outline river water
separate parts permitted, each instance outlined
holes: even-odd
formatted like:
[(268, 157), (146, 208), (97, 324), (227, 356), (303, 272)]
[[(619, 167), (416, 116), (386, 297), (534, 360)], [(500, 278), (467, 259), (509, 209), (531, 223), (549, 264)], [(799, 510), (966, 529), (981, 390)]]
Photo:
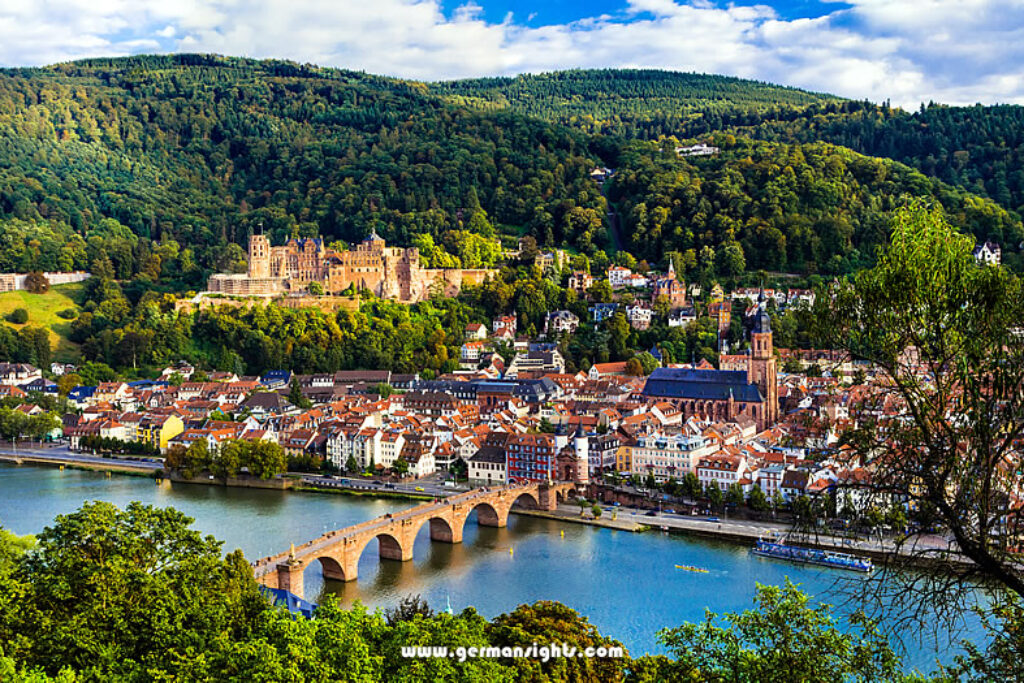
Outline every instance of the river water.
[[(706, 608), (715, 612), (738, 611), (751, 607), (756, 584), (782, 584), (787, 577), (818, 600), (836, 605), (846, 600), (840, 581), (859, 581), (858, 575), (837, 570), (799, 565), (752, 556), (746, 546), (651, 532), (640, 534), (513, 515), (506, 529), (479, 527), (470, 518), (461, 544), (430, 543), (426, 524), (417, 539), (412, 563), (379, 562), (375, 543), (370, 542), (359, 563), (359, 580), (353, 583), (324, 582), (316, 562), (304, 574), (306, 598), (316, 601), (327, 591), (337, 594), (346, 605), (358, 600), (373, 607), (389, 607), (407, 594), (420, 594), (436, 609), (473, 607), (489, 618), (520, 605), (542, 599), (557, 600), (581, 612), (604, 633), (622, 641), (633, 654), (663, 651), (655, 636), (659, 629), (702, 619)], [(225, 550), (240, 548), (250, 559), (271, 555), (324, 533), (416, 504), (406, 501), (163, 483), (146, 478), (0, 463), (0, 524), (18, 534), (38, 533), (58, 515), (73, 511), (89, 500), (105, 500), (123, 507), (131, 501), (178, 508), (195, 519), (195, 527), (224, 541)], [(917, 641), (910, 632), (896, 632), (906, 643), (905, 664), (927, 672), (933, 670), (936, 657), (947, 663), (955, 650), (947, 642)], [(708, 568), (708, 575), (674, 569), (677, 564)], [(966, 633), (978, 635), (977, 620), (971, 619)]]

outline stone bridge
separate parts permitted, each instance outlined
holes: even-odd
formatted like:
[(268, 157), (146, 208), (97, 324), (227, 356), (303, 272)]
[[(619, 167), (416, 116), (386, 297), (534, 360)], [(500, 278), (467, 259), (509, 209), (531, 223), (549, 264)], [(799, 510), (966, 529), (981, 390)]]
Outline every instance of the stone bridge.
[(303, 573), (310, 564), (319, 561), (323, 575), (327, 580), (356, 581), (359, 558), (368, 544), (377, 538), (380, 559), (407, 561), (412, 559), (415, 539), (423, 525), (429, 523), (431, 541), (462, 543), (465, 522), (472, 512), (476, 510), (478, 523), (483, 526), (505, 527), (513, 505), (527, 509), (553, 510), (569, 496), (575, 496), (575, 483), (544, 484), (534, 483), (525, 485), (496, 488), (481, 488), (395, 513), (390, 513), (363, 523), (327, 533), (313, 540), (274, 556), (262, 558), (253, 563), (254, 574), (258, 582), (269, 587), (285, 589), (299, 596), (303, 596)]

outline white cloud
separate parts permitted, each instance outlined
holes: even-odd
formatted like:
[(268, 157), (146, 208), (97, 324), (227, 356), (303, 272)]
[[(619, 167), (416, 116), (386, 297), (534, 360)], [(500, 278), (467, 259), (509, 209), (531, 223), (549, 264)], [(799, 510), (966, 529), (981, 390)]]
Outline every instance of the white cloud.
[(500, 23), (487, 23), (477, 0), (466, 0), (448, 17), (437, 0), (160, 0), (0, 0), (0, 65), (37, 65), (84, 57), (159, 51), (205, 51), (257, 57), (278, 57), (418, 79), (438, 79), (584, 67), (649, 67), (730, 74), (878, 101), (886, 98), (909, 108), (929, 99), (957, 104), (978, 102), (1024, 102), (1024, 0), (850, 0), (816, 19), (782, 19), (767, 3), (745, 6), (696, 0), (625, 0), (619, 14), (588, 17), (571, 23), (535, 27), (517, 23), (511, 14)]

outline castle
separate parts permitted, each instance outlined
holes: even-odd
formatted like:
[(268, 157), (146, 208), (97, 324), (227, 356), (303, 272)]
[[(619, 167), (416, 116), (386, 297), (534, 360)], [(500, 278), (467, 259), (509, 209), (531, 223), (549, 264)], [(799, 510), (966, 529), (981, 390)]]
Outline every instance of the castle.
[(252, 234), (248, 247), (248, 272), (244, 274), (215, 274), (208, 279), (209, 292), (246, 296), (278, 296), (292, 292), (306, 292), (312, 282), (319, 283), (326, 294), (339, 294), (352, 286), (357, 290), (368, 290), (378, 297), (407, 302), (415, 302), (428, 298), (435, 288), (446, 296), (457, 295), (463, 284), (479, 284), (497, 271), (489, 269), (427, 269), (420, 266), (418, 249), (387, 247), (384, 240), (374, 232), (350, 251), (326, 248), (321, 238), (292, 238), (281, 246), (272, 247), (264, 234)]

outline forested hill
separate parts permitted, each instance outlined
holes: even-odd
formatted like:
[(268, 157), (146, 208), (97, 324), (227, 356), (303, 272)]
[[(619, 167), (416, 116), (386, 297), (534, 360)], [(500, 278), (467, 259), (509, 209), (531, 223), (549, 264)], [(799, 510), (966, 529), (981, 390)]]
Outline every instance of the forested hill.
[[(732, 254), (739, 244), (747, 265), (842, 273), (867, 263), (893, 208), (912, 195), (941, 202), (959, 228), (983, 238), (1020, 239), (1020, 219), (986, 201), (892, 163), (813, 143), (817, 132), (861, 145), (842, 120), (854, 121), (860, 104), (739, 79), (648, 71), (591, 71), (431, 85), (293, 63), (200, 55), (173, 55), (90, 60), (38, 69), (0, 69), (0, 271), (102, 269), (118, 279), (135, 281), (137, 293), (159, 285), (167, 290), (200, 289), (208, 272), (243, 269), (246, 236), (261, 223), (276, 243), (291, 235), (322, 235), (329, 240), (358, 241), (373, 229), (398, 246), (417, 245), (429, 264), (493, 266), (502, 256), (493, 238), (532, 234), (543, 247), (569, 247), (594, 257), (607, 242), (606, 200), (589, 175), (598, 164), (620, 166), (620, 179), (609, 188), (625, 213), (626, 243), (641, 257), (662, 262), (669, 250), (710, 277), (735, 274), (738, 260), (719, 257), (702, 264), (701, 253)], [(613, 134), (591, 132), (579, 117), (561, 122), (551, 105), (526, 106), (533, 98), (597, 119), (649, 121), (663, 106), (677, 133), (709, 124), (736, 132), (718, 158), (689, 162), (676, 159), (670, 139), (663, 150)], [(752, 144), (743, 134), (792, 141), (787, 145)], [(839, 238), (814, 234), (834, 229)]]
[(831, 142), (867, 155), (896, 159), (945, 182), (993, 199), (1008, 209), (1024, 216), (1024, 107), (1012, 105), (953, 107), (933, 103), (913, 111), (758, 82), (721, 76), (651, 70), (578, 70), (505, 78), (476, 79), (432, 84), (431, 89), (456, 101), (487, 109), (508, 109), (579, 128), (584, 131), (625, 138), (656, 139), (665, 135), (689, 140), (719, 132), (789, 143)]
[(621, 133), (634, 130), (637, 125), (647, 128), (652, 121), (662, 121), (674, 130), (683, 122), (708, 112), (723, 111), (759, 111), (778, 106), (794, 107), (840, 101), (835, 96), (733, 77), (659, 70), (604, 69), (600, 70), (570, 70), (537, 74), (526, 74), (510, 78), (484, 78), (432, 83), (431, 89), (455, 102), (489, 110), (506, 108), (519, 113), (576, 126), (590, 133), (602, 132)]
[(622, 215), (628, 250), (638, 258), (659, 261), (667, 253), (677, 253), (677, 267), (687, 278), (732, 277), (754, 270), (844, 274), (872, 265), (876, 248), (886, 241), (891, 215), (911, 197), (921, 197), (944, 208), (951, 221), (977, 240), (993, 239), (1008, 247), (1005, 261), (1013, 267), (1022, 266), (1015, 248), (1024, 238), (1021, 220), (995, 203), (929, 177), (899, 162), (862, 155), (828, 143), (787, 144), (758, 141), (719, 133), (710, 139), (721, 150), (712, 157), (678, 158), (671, 139), (661, 143), (634, 141), (625, 146), (610, 196)]
[[(826, 141), (845, 146), (868, 155), (891, 158), (917, 168), (926, 174), (992, 199), (1008, 209), (1024, 215), (1024, 107), (1012, 105), (956, 107), (932, 104), (913, 112), (862, 102), (846, 102), (833, 107), (779, 108), (762, 112), (733, 113), (722, 116), (711, 113), (702, 121), (691, 120), (680, 128), (679, 135), (690, 137), (725, 130), (741, 135), (786, 142)], [(657, 127), (652, 120), (650, 133)]]
[[(605, 202), (587, 175), (599, 159), (590, 153), (588, 137), (571, 129), (508, 112), (485, 113), (451, 105), (422, 85), (350, 72), (288, 63), (193, 55), (86, 61), (46, 68), (0, 70), (0, 218), (19, 223), (0, 223), (1, 269), (85, 267), (100, 250), (109, 254), (119, 277), (140, 273), (151, 254), (131, 239), (173, 241), (192, 252), (188, 259), (166, 254), (155, 270), (192, 271), (199, 282), (203, 269), (237, 267), (240, 251), (223, 247), (229, 242), (244, 242), (254, 225), (262, 223), (276, 241), (290, 234), (321, 234), (330, 239), (359, 240), (373, 227), (391, 242), (409, 245), (413, 235), (426, 233), (442, 243), (448, 234), (470, 230), (488, 236), (497, 224), (523, 225), (537, 219), (551, 225), (560, 240), (572, 207), (603, 217)], [(18, 242), (26, 233), (39, 243), (30, 250)], [(106, 240), (94, 245), (74, 236)]]

